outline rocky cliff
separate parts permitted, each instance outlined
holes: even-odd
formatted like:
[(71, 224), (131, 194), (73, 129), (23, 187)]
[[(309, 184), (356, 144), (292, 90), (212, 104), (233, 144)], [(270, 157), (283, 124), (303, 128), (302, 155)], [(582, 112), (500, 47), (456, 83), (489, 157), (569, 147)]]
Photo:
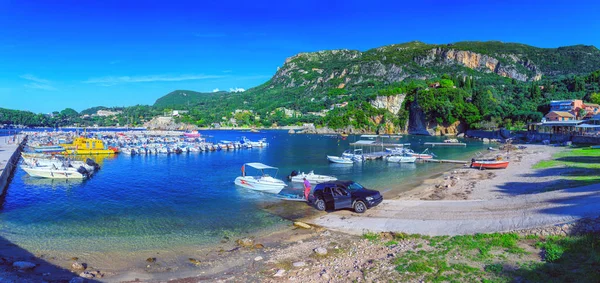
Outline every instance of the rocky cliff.
[(364, 52), (346, 49), (303, 53), (287, 58), (267, 85), (271, 88), (275, 87), (292, 88), (302, 87), (305, 92), (319, 93), (331, 88), (346, 89), (350, 92), (357, 88), (364, 87), (366, 83), (382, 83), (387, 84), (402, 81), (408, 78), (423, 79), (438, 77), (445, 73), (472, 75), (483, 74), (493, 74), (521, 81), (537, 81), (543, 77), (573, 74), (588, 73), (600, 68), (600, 50), (592, 46), (576, 46), (556, 48), (540, 48), (519, 44), (495, 42), (465, 42), (443, 45), (435, 45), (418, 42), (390, 45), (369, 50)]
[(380, 109), (385, 109), (393, 114), (398, 114), (398, 113), (402, 107), (402, 105), (406, 96), (406, 94), (396, 94), (398, 95), (388, 96), (378, 96), (374, 99), (370, 101), (370, 104), (374, 107)]

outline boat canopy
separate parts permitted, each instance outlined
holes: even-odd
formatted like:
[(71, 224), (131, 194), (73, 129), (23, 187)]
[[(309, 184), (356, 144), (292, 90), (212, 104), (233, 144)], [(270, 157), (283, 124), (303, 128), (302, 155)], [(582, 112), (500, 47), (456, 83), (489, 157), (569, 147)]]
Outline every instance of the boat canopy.
[(248, 166), (259, 170), (268, 169), (278, 169), (277, 167), (273, 167), (260, 163), (246, 163), (245, 166)]
[(375, 143), (375, 141), (369, 140), (361, 140), (357, 141), (353, 144), (360, 145), (370, 145)]

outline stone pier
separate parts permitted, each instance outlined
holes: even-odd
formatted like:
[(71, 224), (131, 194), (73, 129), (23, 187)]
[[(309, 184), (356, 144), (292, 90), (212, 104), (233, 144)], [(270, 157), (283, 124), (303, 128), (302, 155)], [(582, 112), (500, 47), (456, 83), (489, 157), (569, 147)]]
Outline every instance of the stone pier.
[(26, 143), (27, 137), (22, 135), (18, 135), (18, 136), (0, 137), (0, 182), (1, 196), (5, 195), (5, 190), (10, 182), (19, 160), (21, 151)]

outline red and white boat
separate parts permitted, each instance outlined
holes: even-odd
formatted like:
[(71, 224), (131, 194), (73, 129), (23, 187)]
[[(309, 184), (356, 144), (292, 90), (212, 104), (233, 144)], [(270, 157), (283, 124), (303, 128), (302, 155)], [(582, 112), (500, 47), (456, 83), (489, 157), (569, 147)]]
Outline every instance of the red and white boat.
[(184, 133), (184, 136), (188, 138), (197, 138), (201, 136), (201, 134), (197, 131), (193, 131), (188, 133), (189, 132)]
[(471, 164), (472, 169), (473, 168), (484, 169), (504, 169), (508, 167), (509, 163), (509, 161), (497, 160), (473, 160)]

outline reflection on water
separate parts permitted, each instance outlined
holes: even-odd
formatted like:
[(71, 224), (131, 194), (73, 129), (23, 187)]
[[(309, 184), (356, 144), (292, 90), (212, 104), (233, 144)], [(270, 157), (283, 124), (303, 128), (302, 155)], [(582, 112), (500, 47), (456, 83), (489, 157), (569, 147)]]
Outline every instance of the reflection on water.
[(118, 155), (114, 154), (104, 154), (100, 155), (71, 155), (70, 157), (74, 159), (75, 160), (83, 161), (85, 162), (88, 158), (92, 160), (101, 166), (103, 165), (105, 160), (109, 160), (116, 159)]
[(51, 188), (55, 189), (58, 188), (69, 188), (80, 185), (85, 181), (82, 179), (54, 179), (40, 178), (32, 177), (25, 174), (22, 179), (24, 184), (28, 186), (35, 187), (36, 189)]

